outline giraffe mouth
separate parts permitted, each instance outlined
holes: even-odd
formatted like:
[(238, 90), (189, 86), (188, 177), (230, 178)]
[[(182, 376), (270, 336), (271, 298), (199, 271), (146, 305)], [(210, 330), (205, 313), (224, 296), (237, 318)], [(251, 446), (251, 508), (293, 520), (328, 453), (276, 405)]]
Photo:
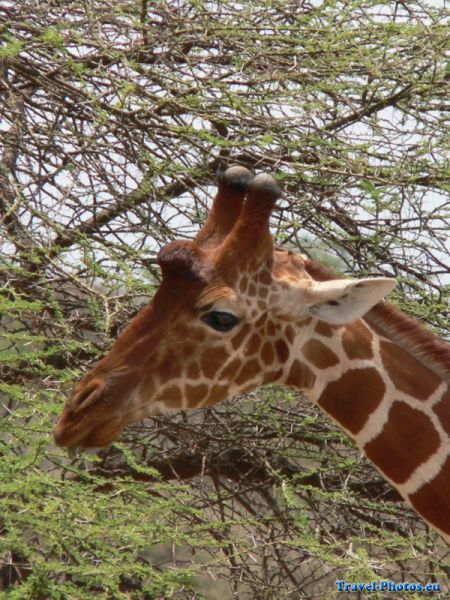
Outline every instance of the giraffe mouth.
[(81, 415), (74, 414), (70, 409), (66, 407), (56, 425), (53, 434), (56, 445), (63, 447), (78, 447), (83, 448), (104, 447), (111, 443), (117, 436), (123, 428), (123, 423), (118, 416), (103, 420), (100, 424), (91, 418), (87, 414)]

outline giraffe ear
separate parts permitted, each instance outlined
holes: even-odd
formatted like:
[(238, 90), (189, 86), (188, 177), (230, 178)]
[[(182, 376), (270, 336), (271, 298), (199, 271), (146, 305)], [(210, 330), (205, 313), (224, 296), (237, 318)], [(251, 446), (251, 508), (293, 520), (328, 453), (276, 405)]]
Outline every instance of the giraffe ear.
[(161, 249), (157, 257), (157, 261), (161, 268), (163, 273), (163, 277), (182, 277), (186, 279), (201, 280), (203, 275), (201, 256), (201, 251), (192, 241), (174, 241), (168, 244)]
[(311, 295), (308, 299), (309, 311), (313, 316), (331, 324), (344, 324), (358, 319), (365, 315), (368, 311), (385, 297), (396, 285), (395, 279), (382, 277), (357, 280), (340, 279), (322, 282), (318, 282), (311, 290)]

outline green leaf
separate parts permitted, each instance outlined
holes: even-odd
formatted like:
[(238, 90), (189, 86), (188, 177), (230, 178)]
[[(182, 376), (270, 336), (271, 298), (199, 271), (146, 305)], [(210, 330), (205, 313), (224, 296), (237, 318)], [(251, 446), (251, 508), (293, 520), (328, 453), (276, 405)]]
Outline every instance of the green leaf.
[(0, 58), (5, 57), (12, 57), (18, 55), (24, 46), (25, 42), (16, 38), (9, 37), (8, 42), (7, 40), (6, 45), (0, 48)]
[(59, 48), (63, 48), (65, 40), (64, 36), (60, 34), (58, 30), (53, 28), (48, 28), (43, 31), (42, 36), (43, 41), (48, 44)]

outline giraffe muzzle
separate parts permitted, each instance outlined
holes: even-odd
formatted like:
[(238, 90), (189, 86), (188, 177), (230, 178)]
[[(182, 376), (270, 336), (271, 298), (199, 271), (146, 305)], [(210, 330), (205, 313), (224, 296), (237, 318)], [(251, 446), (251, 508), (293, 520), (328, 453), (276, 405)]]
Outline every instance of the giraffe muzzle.
[(102, 399), (107, 386), (105, 380), (98, 377), (96, 377), (83, 386), (79, 383), (80, 390), (75, 389), (73, 394), (68, 403), (73, 413), (76, 414), (86, 409)]
[(66, 407), (56, 425), (53, 433), (55, 444), (61, 447), (74, 448), (72, 447), (87, 448), (104, 447), (112, 442), (113, 440), (123, 428), (123, 424), (121, 420), (118, 416), (114, 416), (108, 419), (103, 419), (98, 423), (95, 421), (89, 421), (87, 413), (76, 415), (72, 413), (69, 407)]
[(63, 411), (54, 429), (54, 438), (56, 445), (64, 447), (100, 447), (108, 444), (123, 427), (121, 419), (111, 405), (111, 388), (106, 379), (97, 376), (85, 382), (83, 381), (76, 386)]

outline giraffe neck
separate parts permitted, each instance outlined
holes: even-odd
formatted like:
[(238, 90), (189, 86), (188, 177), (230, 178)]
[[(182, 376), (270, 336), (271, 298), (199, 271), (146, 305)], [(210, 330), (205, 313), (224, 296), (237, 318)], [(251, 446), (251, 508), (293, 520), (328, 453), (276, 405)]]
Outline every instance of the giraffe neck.
[(295, 355), (289, 365), (283, 383), (299, 388), (337, 422), (354, 440), (367, 456), (410, 504), (450, 543), (450, 403), (450, 387), (447, 380), (437, 374), (402, 347), (362, 320), (343, 326), (331, 326), (313, 319), (295, 341)]

